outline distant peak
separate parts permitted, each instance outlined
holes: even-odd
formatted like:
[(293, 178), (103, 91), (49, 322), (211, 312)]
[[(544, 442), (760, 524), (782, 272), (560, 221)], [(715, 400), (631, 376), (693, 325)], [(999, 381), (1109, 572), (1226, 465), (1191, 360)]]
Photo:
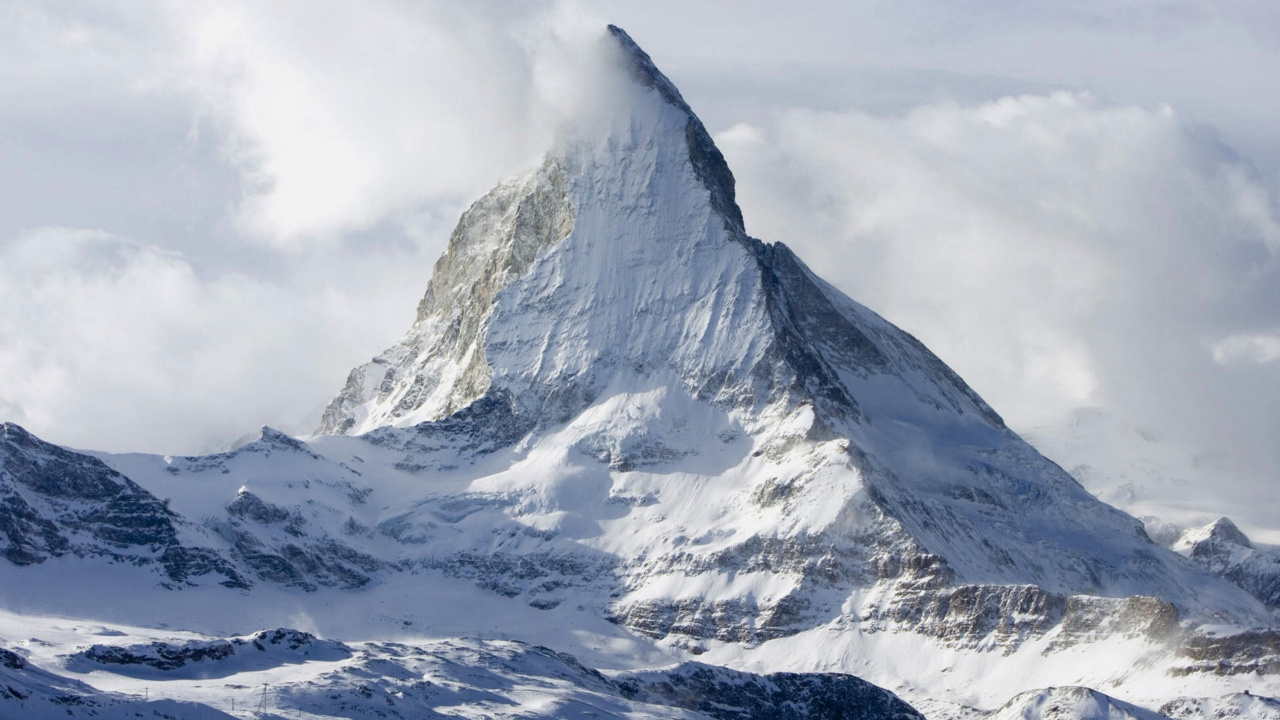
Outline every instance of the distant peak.
[(1246, 535), (1227, 517), (1221, 517), (1207, 528), (1209, 536), (1215, 538), (1246, 548), (1251, 548), (1252, 544)]
[(259, 439), (270, 442), (285, 444), (293, 444), (297, 442), (294, 438), (286, 434), (267, 425), (263, 425), (260, 430)]
[(268, 426), (263, 425), (257, 440), (246, 445), (242, 448), (252, 448), (277, 449), (293, 451), (314, 455), (306, 444), (287, 434)]
[(1223, 544), (1232, 545), (1245, 548), (1253, 548), (1252, 543), (1244, 533), (1229, 519), (1224, 516), (1206, 525), (1185, 530), (1173, 548), (1180, 551), (1191, 551), (1193, 558), (1199, 553), (1210, 552), (1216, 552), (1215, 548), (1219, 547)]

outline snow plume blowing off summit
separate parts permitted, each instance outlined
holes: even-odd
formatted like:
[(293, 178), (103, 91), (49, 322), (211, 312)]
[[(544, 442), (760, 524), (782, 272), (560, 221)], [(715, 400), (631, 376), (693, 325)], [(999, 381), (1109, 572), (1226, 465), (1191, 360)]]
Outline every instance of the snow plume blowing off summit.
[[(833, 364), (815, 355), (817, 339), (872, 366), (889, 360), (826, 296), (849, 302), (813, 276), (783, 245), (766, 245), (745, 234), (730, 170), (702, 124), (672, 85), (623, 31), (611, 27), (611, 62), (630, 78), (601, 95), (611, 111), (564, 135), (561, 145), (535, 172), (496, 188), (464, 214), (418, 308), (418, 319), (405, 340), (351, 375), (347, 386), (326, 411), (320, 432), (357, 434), (386, 425), (407, 426), (448, 416), (488, 393), (510, 395), (524, 416), (539, 416), (545, 403), (559, 397), (563, 412), (577, 412), (570, 397), (590, 398), (624, 374), (645, 376), (645, 370), (669, 369), (695, 397), (760, 409), (786, 397), (822, 402), (836, 414), (858, 413)], [(941, 381), (929, 385), (957, 408), (968, 407), (1001, 425), (994, 413), (934, 357), (926, 360)], [(809, 319), (789, 307), (781, 288), (787, 278), (806, 279), (803, 287), (828, 315)]]
[[(490, 191), (463, 214), (403, 340), (351, 373), (314, 437), (301, 441), (266, 428), (258, 440), (230, 453), (192, 458), (73, 453), (7, 425), (0, 449), (0, 528), (17, 528), (0, 581), (0, 599), (22, 592), (67, 615), (106, 606), (115, 621), (157, 622), (127, 599), (139, 593), (177, 593), (173, 623), (225, 637), (227, 623), (282, 624), (305, 608), (317, 633), (340, 637), (487, 636), (551, 645), (603, 667), (626, 670), (689, 659), (763, 672), (856, 673), (920, 701), (938, 700), (994, 710), (1018, 692), (1088, 684), (1141, 702), (1278, 688), (1273, 596), (1216, 575), (1150, 540), (1137, 520), (1099, 501), (1007, 427), (998, 414), (920, 342), (818, 278), (788, 247), (747, 236), (727, 162), (680, 93), (624, 31), (611, 26), (603, 39), (598, 106), (535, 169)], [(749, 710), (759, 689), (749, 677), (696, 665), (680, 670), (581, 679), (592, 691), (637, 701), (667, 693), (706, 700), (693, 709), (715, 717), (849, 717)], [(569, 662), (538, 649), (467, 641), (443, 653), (549, 668)], [(73, 561), (113, 579), (57, 593), (31, 578)], [(833, 675), (774, 676), (773, 686), (835, 692)], [(74, 662), (154, 656), (160, 649), (96, 648)], [(368, 652), (412, 665), (415, 649), (387, 643)], [(1113, 707), (1104, 695), (1066, 690), (1083, 707)], [(164, 521), (159, 536), (127, 531), (143, 516)], [(241, 637), (219, 653), (250, 652)], [(80, 482), (53, 482), (51, 468)]]

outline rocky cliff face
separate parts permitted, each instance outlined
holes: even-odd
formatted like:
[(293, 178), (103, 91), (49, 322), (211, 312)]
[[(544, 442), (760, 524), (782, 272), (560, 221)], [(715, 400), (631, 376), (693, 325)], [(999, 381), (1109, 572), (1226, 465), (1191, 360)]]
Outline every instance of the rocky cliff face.
[(498, 292), (526, 272), (540, 251), (564, 239), (573, 228), (573, 208), (568, 202), (564, 168), (551, 159), (531, 175), (499, 186), (470, 207), (453, 233), (446, 253), (437, 263), (417, 313), (417, 319), (404, 340), (350, 374), (346, 385), (325, 411), (320, 428), (323, 433), (362, 433), (388, 424), (404, 425), (447, 417), (482, 397), (490, 386), (490, 369), (486, 359), (483, 332)]
[(180, 584), (200, 578), (215, 578), (228, 587), (246, 587), (243, 577), (212, 548), (186, 545), (179, 539), (180, 518), (171, 513), (166, 504), (97, 459), (41, 441), (11, 422), (0, 425), (0, 537), (4, 558), (16, 565), (38, 564), (59, 556), (98, 557), (139, 565), (156, 565), (167, 579)]

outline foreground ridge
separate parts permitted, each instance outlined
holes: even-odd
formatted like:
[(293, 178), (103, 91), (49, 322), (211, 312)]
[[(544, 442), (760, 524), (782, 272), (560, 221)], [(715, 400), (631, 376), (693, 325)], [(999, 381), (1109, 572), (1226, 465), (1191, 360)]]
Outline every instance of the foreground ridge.
[[(853, 720), (923, 720), (923, 716), (893, 694), (848, 675), (825, 673), (759, 675), (689, 662), (665, 669), (606, 675), (550, 648), (509, 641), (455, 640), (420, 641), (412, 645), (386, 642), (340, 643), (287, 627), (227, 638), (204, 637), (125, 644), (101, 643), (53, 657), (48, 649), (22, 654), (0, 648), (0, 687), (6, 687), (0, 708), (23, 718), (132, 718), (141, 717), (232, 718), (238, 709), (276, 717), (413, 718), (472, 717), (498, 712), (505, 717), (683, 718), (689, 720), (797, 720), (826, 717)], [(115, 677), (124, 684), (150, 682), (146, 693), (102, 691), (74, 678), (86, 672)], [(248, 676), (266, 679), (254, 685), (231, 683), (189, 687), (182, 700), (174, 700), (162, 683)]]

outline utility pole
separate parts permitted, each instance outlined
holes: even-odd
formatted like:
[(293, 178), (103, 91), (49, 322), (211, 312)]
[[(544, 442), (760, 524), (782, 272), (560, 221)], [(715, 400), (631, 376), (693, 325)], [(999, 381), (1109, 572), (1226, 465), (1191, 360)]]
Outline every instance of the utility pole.
[(257, 711), (260, 715), (264, 713), (266, 709), (267, 696), (268, 682), (263, 682), (263, 689), (261, 699)]

